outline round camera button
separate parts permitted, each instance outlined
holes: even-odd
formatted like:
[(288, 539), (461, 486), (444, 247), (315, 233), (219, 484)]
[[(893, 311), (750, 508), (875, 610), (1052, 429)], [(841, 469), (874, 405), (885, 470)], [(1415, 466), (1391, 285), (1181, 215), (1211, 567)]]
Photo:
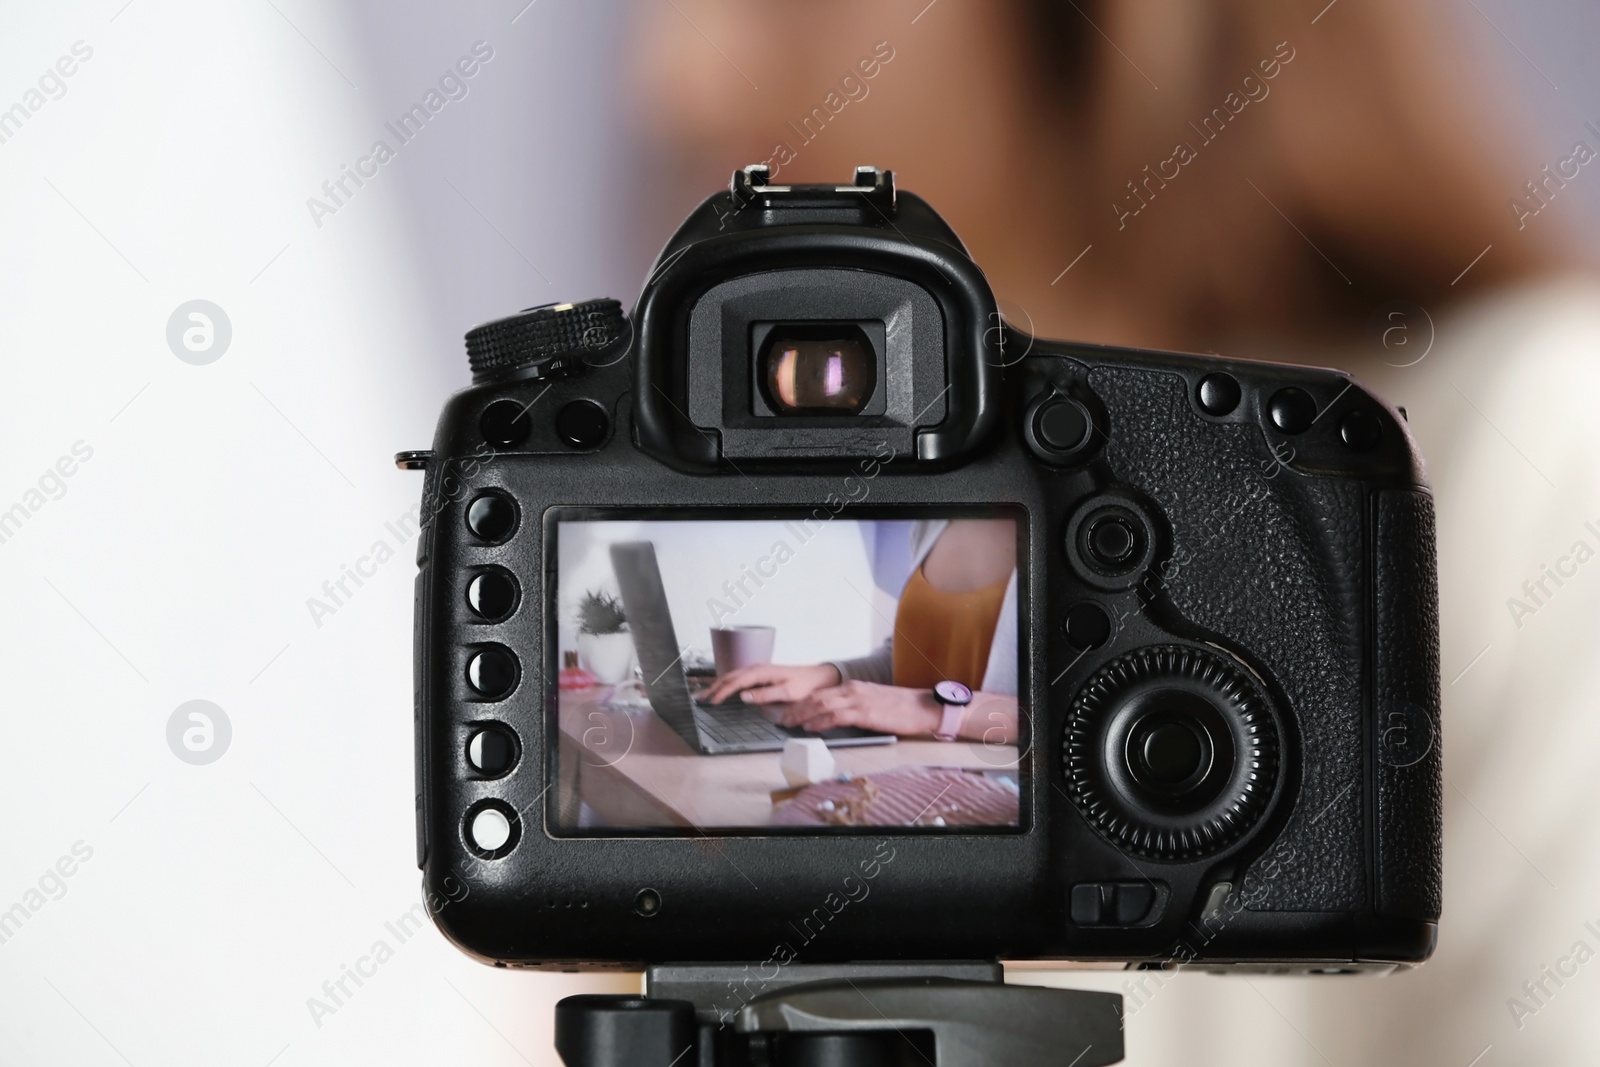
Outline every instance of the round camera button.
[(589, 400), (574, 400), (565, 405), (558, 413), (555, 420), (555, 426), (558, 436), (569, 446), (580, 449), (592, 449), (598, 447), (604, 440), (609, 430), (609, 419), (604, 409), (598, 404)]
[(467, 590), (468, 605), (477, 616), (485, 621), (496, 622), (504, 620), (515, 610), (518, 602), (518, 588), (516, 580), (510, 573), (497, 569), (483, 572), (475, 576), (469, 583)]
[(652, 888), (642, 888), (635, 896), (634, 911), (642, 917), (653, 917), (661, 912), (662, 904), (661, 894)]
[(1241, 389), (1237, 380), (1229, 374), (1217, 372), (1204, 376), (1198, 384), (1197, 397), (1199, 405), (1205, 413), (1214, 417), (1224, 416), (1234, 411), (1241, 400)]
[(508, 650), (496, 646), (482, 650), (471, 657), (467, 669), (467, 681), (477, 694), (489, 700), (498, 700), (509, 694), (517, 683), (518, 675), (516, 660)]
[(1039, 440), (1049, 448), (1065, 453), (1077, 451), (1087, 443), (1092, 430), (1092, 421), (1088, 412), (1082, 404), (1070, 398), (1058, 398), (1042, 405), (1035, 416), (1035, 430)]
[(490, 726), (479, 730), (470, 737), (467, 750), (468, 760), (474, 771), (488, 777), (501, 777), (510, 770), (516, 759), (516, 744), (508, 731), (496, 726)]
[(1339, 430), (1343, 443), (1357, 453), (1370, 451), (1378, 446), (1382, 437), (1382, 430), (1380, 421), (1372, 412), (1358, 408), (1347, 413), (1340, 421)]
[(496, 493), (488, 493), (479, 496), (471, 502), (467, 509), (466, 522), (469, 530), (479, 539), (491, 543), (500, 543), (508, 539), (516, 528), (518, 520), (516, 507), (508, 498)]
[(1274, 426), (1284, 434), (1297, 435), (1309, 429), (1317, 417), (1317, 407), (1315, 401), (1305, 390), (1291, 386), (1279, 390), (1270, 399), (1268, 407), (1269, 415)]
[(1080, 652), (1094, 649), (1106, 644), (1112, 633), (1112, 621), (1104, 609), (1090, 601), (1075, 605), (1067, 611), (1064, 623), (1065, 634), (1069, 644)]
[(478, 801), (466, 810), (461, 828), (467, 847), (481, 858), (491, 860), (503, 858), (518, 845), (522, 827), (518, 813), (504, 800), (492, 798)]
[(501, 848), (510, 840), (511, 832), (510, 822), (503, 813), (494, 808), (485, 808), (472, 819), (471, 831), (474, 843), (482, 850), (492, 852)]
[(1203, 747), (1193, 731), (1182, 723), (1168, 722), (1151, 729), (1144, 738), (1141, 752), (1143, 771), (1156, 781), (1164, 785), (1176, 785), (1196, 775), (1200, 769), (1204, 754)]
[(511, 399), (498, 399), (489, 404), (481, 415), (479, 423), (481, 433), (488, 444), (501, 448), (510, 448), (522, 444), (528, 437), (531, 431), (531, 420), (527, 412), (528, 406)]

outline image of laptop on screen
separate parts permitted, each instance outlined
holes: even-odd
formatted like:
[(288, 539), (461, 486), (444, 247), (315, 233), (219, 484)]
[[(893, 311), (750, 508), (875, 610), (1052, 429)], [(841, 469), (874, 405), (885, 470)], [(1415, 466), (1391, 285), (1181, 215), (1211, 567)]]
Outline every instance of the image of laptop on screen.
[(691, 694), (652, 541), (612, 543), (610, 554), (651, 709), (693, 749), (703, 755), (779, 751), (790, 737), (818, 737), (831, 747), (889, 744), (897, 740), (895, 736), (847, 726), (817, 733), (781, 726), (765, 717), (758, 706), (736, 701), (718, 705), (697, 702)]

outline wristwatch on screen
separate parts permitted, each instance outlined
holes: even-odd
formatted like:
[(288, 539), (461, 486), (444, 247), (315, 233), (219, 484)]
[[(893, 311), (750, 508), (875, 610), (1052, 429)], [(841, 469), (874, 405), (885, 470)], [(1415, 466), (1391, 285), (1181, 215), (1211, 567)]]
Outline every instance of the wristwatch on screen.
[(973, 698), (973, 691), (962, 682), (946, 679), (938, 682), (932, 687), (932, 696), (943, 708), (941, 723), (934, 735), (937, 740), (948, 742), (956, 740), (967, 708)]

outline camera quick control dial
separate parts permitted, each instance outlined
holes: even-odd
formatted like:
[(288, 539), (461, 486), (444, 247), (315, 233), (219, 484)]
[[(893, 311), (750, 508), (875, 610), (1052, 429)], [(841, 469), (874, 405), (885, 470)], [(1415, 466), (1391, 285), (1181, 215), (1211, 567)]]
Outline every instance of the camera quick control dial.
[(475, 385), (490, 381), (522, 380), (561, 376), (580, 370), (585, 359), (606, 351), (627, 335), (628, 321), (618, 300), (604, 298), (576, 303), (553, 304), (527, 309), (516, 315), (477, 326), (466, 334), (467, 351)]
[(1267, 700), (1246, 671), (1228, 657), (1190, 646), (1162, 645), (1137, 649), (1104, 665), (1080, 690), (1069, 712), (1064, 744), (1065, 769), (1071, 798), (1088, 823), (1119, 848), (1161, 862), (1180, 862), (1216, 854), (1246, 835), (1263, 816), (1279, 779), (1280, 747), (1277, 726)]

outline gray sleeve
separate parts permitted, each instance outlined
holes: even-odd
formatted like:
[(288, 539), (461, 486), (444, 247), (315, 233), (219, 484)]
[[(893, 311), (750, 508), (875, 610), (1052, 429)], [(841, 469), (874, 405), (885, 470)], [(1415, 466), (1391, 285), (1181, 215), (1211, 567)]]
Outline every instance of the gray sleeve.
[(885, 639), (882, 645), (874, 652), (866, 656), (853, 659), (826, 661), (840, 673), (841, 681), (858, 680), (882, 684), (892, 684), (893, 666), (892, 639)]

